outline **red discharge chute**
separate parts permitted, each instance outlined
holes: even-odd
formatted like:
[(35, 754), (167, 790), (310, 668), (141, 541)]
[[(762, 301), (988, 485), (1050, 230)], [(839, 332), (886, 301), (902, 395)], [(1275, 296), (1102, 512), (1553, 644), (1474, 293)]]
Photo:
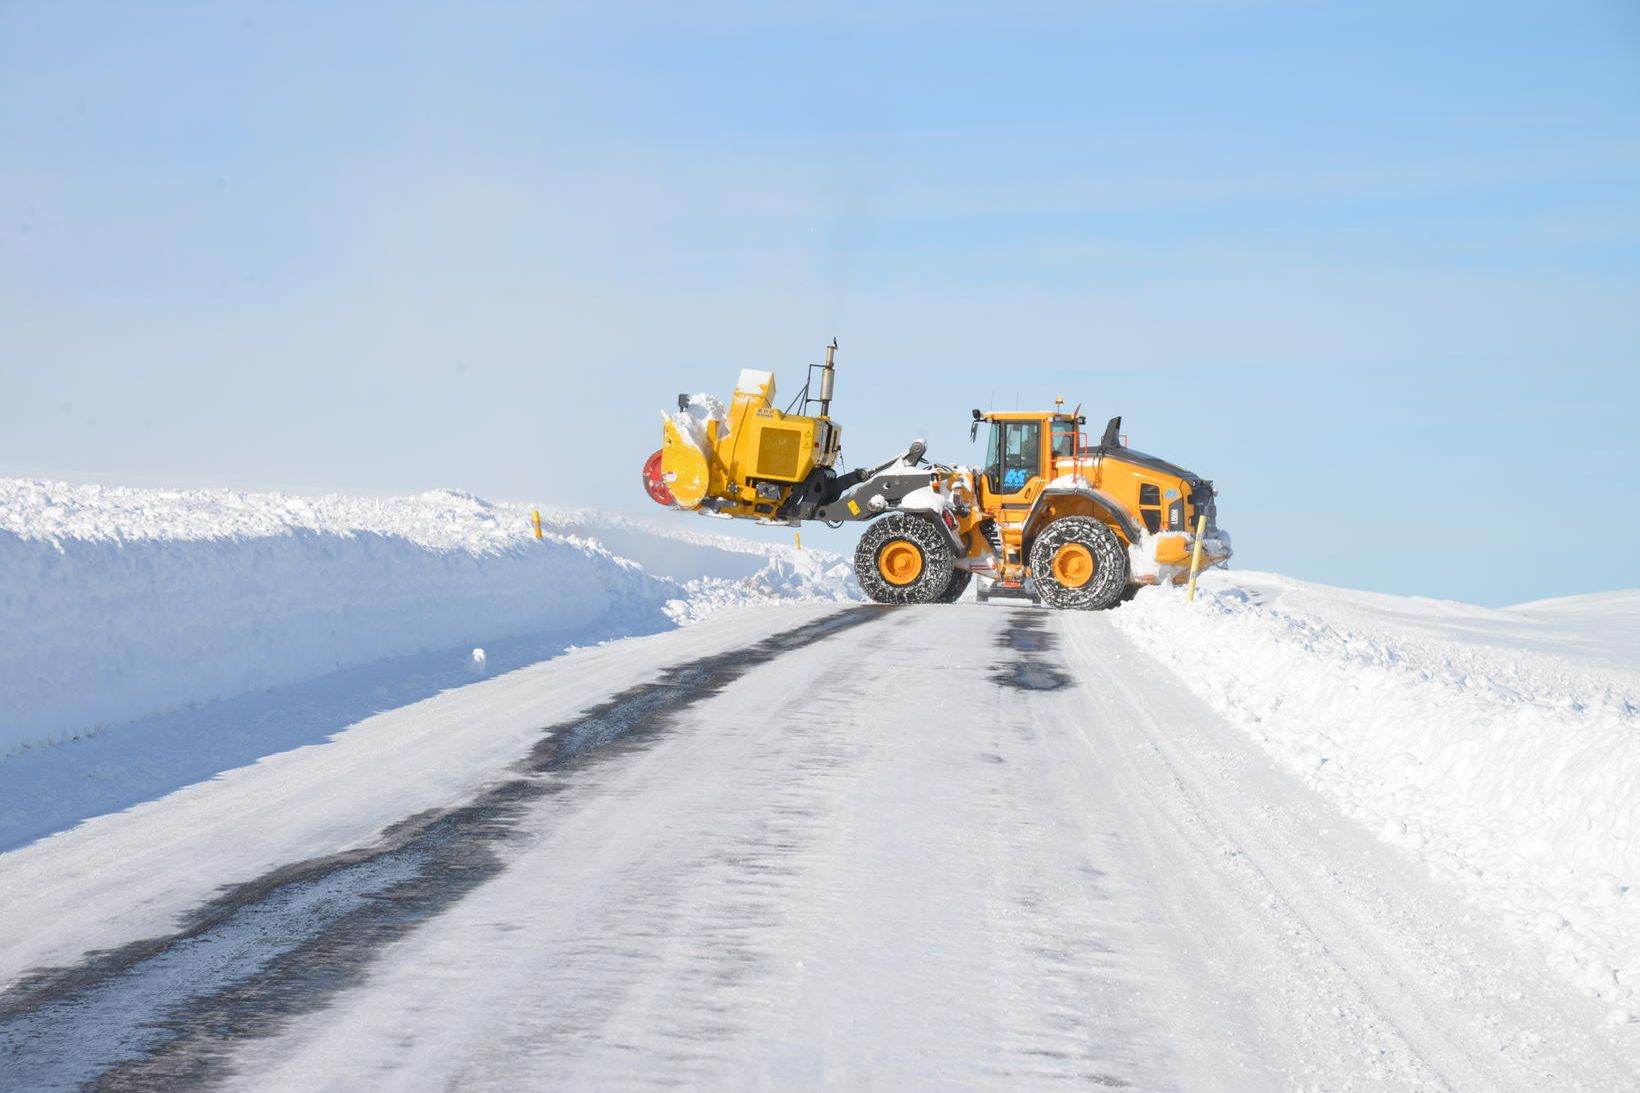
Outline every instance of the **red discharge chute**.
[(675, 502), (662, 477), (662, 452), (658, 450), (645, 462), (643, 470), (643, 482), (645, 490), (652, 499), (661, 505), (672, 506)]

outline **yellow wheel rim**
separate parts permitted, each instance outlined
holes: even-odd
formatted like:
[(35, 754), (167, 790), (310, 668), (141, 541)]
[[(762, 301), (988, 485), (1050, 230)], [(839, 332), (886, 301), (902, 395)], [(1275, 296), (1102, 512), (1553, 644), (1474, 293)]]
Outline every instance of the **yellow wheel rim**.
[(1077, 588), (1083, 586), (1092, 578), (1095, 568), (1094, 560), (1089, 550), (1081, 544), (1071, 543), (1059, 548), (1052, 561), (1052, 572), (1055, 579), (1060, 585), (1069, 588)]
[(902, 586), (914, 582), (923, 572), (922, 552), (913, 542), (897, 538), (885, 545), (879, 555), (878, 566), (881, 576), (891, 584)]

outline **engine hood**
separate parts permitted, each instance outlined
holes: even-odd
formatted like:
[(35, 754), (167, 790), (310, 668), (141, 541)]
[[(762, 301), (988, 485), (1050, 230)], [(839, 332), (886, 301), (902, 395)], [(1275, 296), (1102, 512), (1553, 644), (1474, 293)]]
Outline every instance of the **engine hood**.
[(1101, 457), (1126, 462), (1165, 474), (1192, 481), (1199, 481), (1201, 477), (1185, 469), (1160, 458), (1133, 449), (1117, 447), (1118, 448), (1099, 448), (1096, 453)]

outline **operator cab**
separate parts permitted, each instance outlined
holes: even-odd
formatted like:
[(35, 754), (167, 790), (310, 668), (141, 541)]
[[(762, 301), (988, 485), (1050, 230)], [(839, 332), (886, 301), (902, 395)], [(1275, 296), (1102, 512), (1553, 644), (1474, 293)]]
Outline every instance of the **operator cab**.
[(1011, 497), (1027, 489), (1032, 482), (1048, 477), (1050, 461), (1077, 457), (1086, 446), (1077, 429), (1086, 420), (1079, 416), (1060, 414), (996, 413), (987, 415), (976, 409), (970, 439), (976, 439), (981, 422), (990, 424), (983, 477), (988, 493)]

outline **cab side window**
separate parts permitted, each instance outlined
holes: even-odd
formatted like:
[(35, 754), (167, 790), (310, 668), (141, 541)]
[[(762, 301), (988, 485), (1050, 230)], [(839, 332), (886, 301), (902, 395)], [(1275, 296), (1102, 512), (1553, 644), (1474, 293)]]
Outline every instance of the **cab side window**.
[(1161, 500), (1159, 487), (1154, 484), (1146, 483), (1140, 486), (1139, 501), (1141, 508), (1141, 516), (1147, 530), (1154, 535), (1161, 528)]
[(989, 488), (993, 492), (1000, 492), (1002, 475), (1001, 456), (1001, 438), (1004, 427), (999, 423), (991, 423), (984, 466)]

